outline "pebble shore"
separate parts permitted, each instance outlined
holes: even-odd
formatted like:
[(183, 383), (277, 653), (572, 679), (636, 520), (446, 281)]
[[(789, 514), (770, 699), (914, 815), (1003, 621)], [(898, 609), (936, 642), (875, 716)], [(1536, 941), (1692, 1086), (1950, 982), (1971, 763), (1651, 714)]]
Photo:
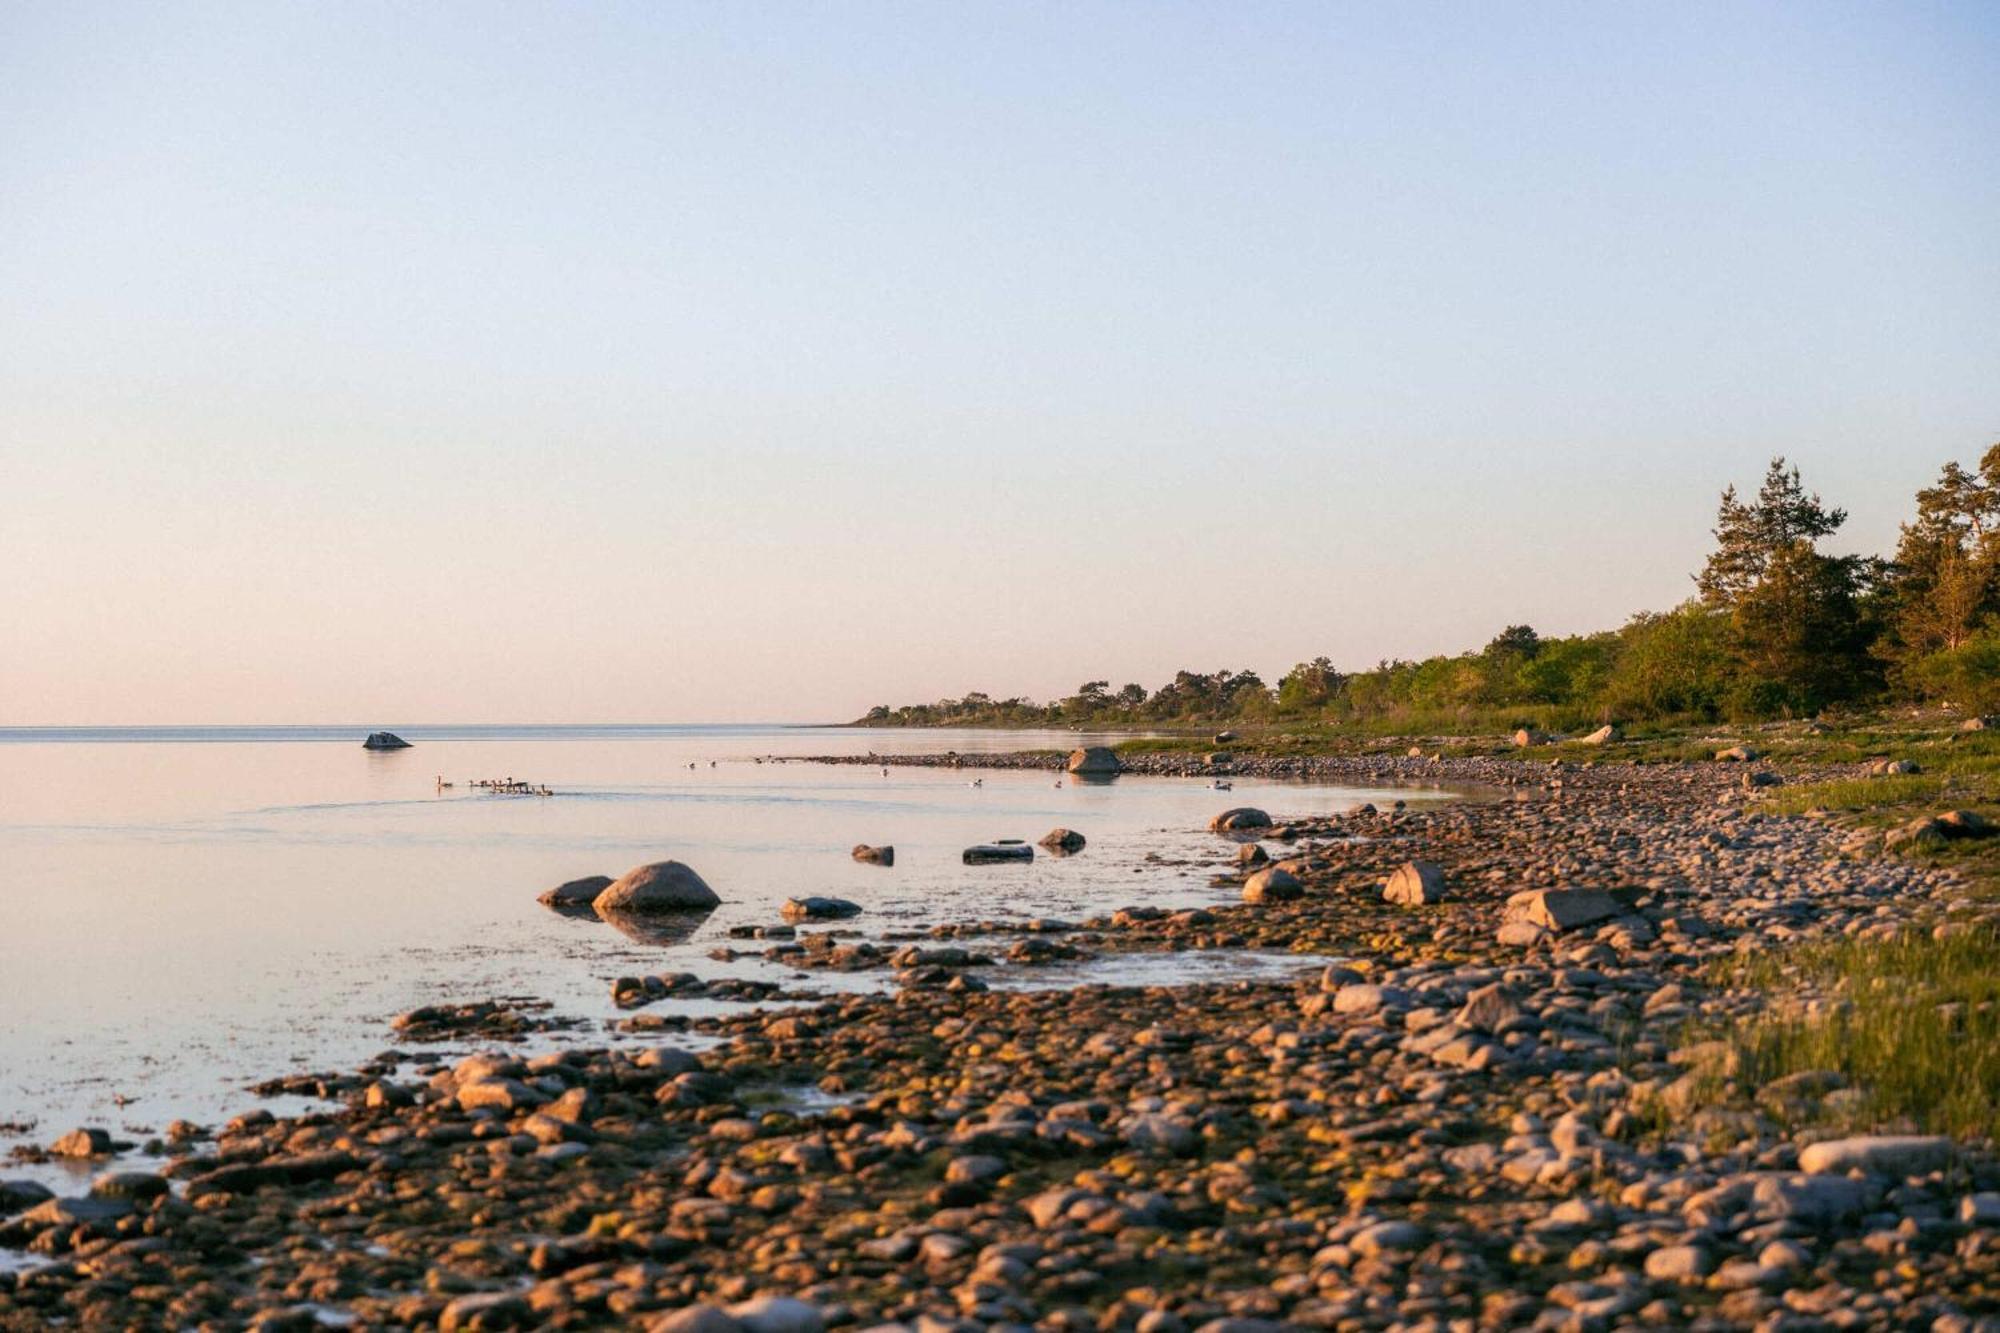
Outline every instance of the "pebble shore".
[[(253, 1109), (224, 1127), (179, 1126), (147, 1156), (121, 1158), (81, 1197), (59, 1199), (0, 1174), (0, 1243), (34, 1262), (0, 1270), (0, 1329), (643, 1328), (663, 1333), (783, 1333), (824, 1328), (1202, 1330), (2000, 1329), (2000, 1160), (1991, 1147), (1841, 1121), (1837, 1075), (1749, 1084), (1722, 1034), (1770, 1009), (1824, 998), (1732, 990), (1715, 981), (1717, 961), (1824, 940), (1992, 927), (1992, 909), (1947, 872), (1894, 856), (1829, 819), (1760, 816), (1742, 764), (1621, 764), (1370, 757), (1231, 761), (1236, 774), (1479, 790), (1484, 798), (1251, 825), (1214, 836), (1217, 906), (1171, 913), (1143, 903), (1095, 920), (958, 925), (881, 943), (800, 927), (746, 945), (798, 966), (880, 969), (878, 991), (658, 1025), (685, 1045), (578, 1046), (524, 1059), (501, 1043), (446, 1061), (398, 1050), (327, 1085), (328, 1109), (288, 1118)], [(1007, 988), (986, 978), (1110, 953), (1249, 949), (1299, 955), (1299, 979), (1150, 988)], [(1383, 884), (1413, 859), (1439, 868), (1441, 901), (1385, 901)], [(1054, 768), (1059, 755), (964, 756), (965, 766)], [(1210, 772), (1185, 756), (1140, 756), (1131, 771)], [(110, 1147), (86, 1133), (56, 1146), (83, 1156)], [(636, 1004), (674, 987), (622, 978)]]

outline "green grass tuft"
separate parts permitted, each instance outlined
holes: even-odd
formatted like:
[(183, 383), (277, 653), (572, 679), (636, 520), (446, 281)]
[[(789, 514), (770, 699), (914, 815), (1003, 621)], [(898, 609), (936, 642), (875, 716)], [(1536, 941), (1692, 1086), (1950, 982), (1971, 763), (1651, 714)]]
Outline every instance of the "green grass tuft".
[(2000, 938), (1985, 930), (1966, 930), (1940, 937), (1909, 932), (1889, 940), (1845, 940), (1782, 954), (1765, 954), (1732, 961), (1721, 969), (1725, 982), (1762, 988), (1804, 982), (1818, 987), (1827, 998), (1814, 1013), (1775, 1014), (1737, 1029), (1730, 1037), (1742, 1059), (1741, 1078), (1754, 1089), (1793, 1072), (1832, 1070), (1860, 1093), (1851, 1106), (1827, 1117), (1865, 1128), (1901, 1125), (1962, 1137), (2000, 1138)]

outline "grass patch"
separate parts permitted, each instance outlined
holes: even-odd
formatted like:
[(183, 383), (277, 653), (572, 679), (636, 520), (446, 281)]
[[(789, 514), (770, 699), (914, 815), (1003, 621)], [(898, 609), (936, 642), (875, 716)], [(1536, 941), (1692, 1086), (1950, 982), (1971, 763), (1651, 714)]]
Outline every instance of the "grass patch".
[(1890, 940), (1845, 940), (1788, 952), (1732, 960), (1719, 968), (1724, 983), (1765, 989), (1807, 982), (1829, 997), (1816, 1014), (1773, 1015), (1735, 1029), (1728, 1037), (1741, 1056), (1741, 1078), (1752, 1088), (1803, 1071), (1832, 1070), (1860, 1094), (1837, 1118), (1870, 1127), (1907, 1123), (1921, 1130), (1973, 1138), (2000, 1138), (2000, 935), (1973, 929), (1938, 938), (1909, 932)]
[(1944, 794), (1949, 784), (1945, 777), (1930, 773), (1832, 781), (1779, 788), (1762, 800), (1760, 808), (1770, 814), (1795, 815), (1811, 810), (1859, 811), (1918, 802), (1933, 802)]

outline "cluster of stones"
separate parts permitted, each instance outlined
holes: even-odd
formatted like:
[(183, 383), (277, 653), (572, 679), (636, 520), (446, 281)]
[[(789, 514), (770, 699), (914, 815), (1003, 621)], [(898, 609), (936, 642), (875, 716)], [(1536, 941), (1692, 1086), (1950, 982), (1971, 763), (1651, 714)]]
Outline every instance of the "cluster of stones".
[[(646, 1327), (664, 1332), (849, 1328), (1181, 1330), (1697, 1327), (1972, 1329), (2000, 1305), (2000, 1161), (1984, 1148), (1909, 1134), (1856, 1135), (1801, 1129), (1801, 1114), (1855, 1093), (1828, 1070), (1754, 1087), (1727, 1042), (1689, 1037), (1754, 1019), (1768, 997), (1720, 987), (1710, 962), (1824, 938), (1887, 937), (1943, 916), (1991, 929), (1993, 911), (1943, 870), (1851, 848), (1832, 820), (1764, 818), (1724, 768), (1605, 765), (1514, 772), (1522, 798), (1289, 820), (1238, 818), (1216, 832), (1213, 873), (1245, 900), (1181, 912), (1143, 905), (1089, 921), (1014, 927), (1010, 947), (1126, 950), (1253, 947), (1336, 957), (1301, 981), (1013, 991), (979, 985), (989, 951), (938, 941), (876, 944), (831, 930), (771, 941), (774, 957), (799, 967), (891, 966), (905, 985), (786, 1011), (746, 1010), (689, 1024), (712, 1048), (587, 1049), (373, 1068), (326, 1111), (282, 1119), (255, 1111), (209, 1137), (191, 1128), (166, 1144), (160, 1172), (110, 1171), (78, 1199), (0, 1184), (0, 1240), (46, 1262), (0, 1278), (0, 1325), (309, 1327), (323, 1314), (389, 1328)], [(116, 1147), (102, 1132), (66, 1137), (64, 1151), (96, 1155)], [(1443, 761), (1447, 775), (1481, 776), (1484, 764)]]

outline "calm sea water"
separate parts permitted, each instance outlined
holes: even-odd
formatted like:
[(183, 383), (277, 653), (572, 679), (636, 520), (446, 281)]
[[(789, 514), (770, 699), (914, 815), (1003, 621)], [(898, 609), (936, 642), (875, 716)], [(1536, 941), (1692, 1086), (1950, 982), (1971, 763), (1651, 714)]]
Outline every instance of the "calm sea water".
[[(1240, 781), (1225, 795), (1199, 781), (1123, 777), (1108, 785), (1059, 784), (1053, 773), (961, 772), (769, 762), (778, 755), (1070, 747), (1074, 733), (882, 731), (735, 726), (406, 727), (409, 751), (367, 753), (358, 728), (0, 729), (0, 1122), (16, 1122), (13, 1139), (45, 1142), (75, 1124), (154, 1134), (177, 1115), (208, 1122), (254, 1104), (244, 1084), (291, 1071), (345, 1069), (392, 1044), (388, 1019), (420, 1003), (532, 993), (593, 1021), (615, 1016), (607, 986), (618, 974), (675, 970), (784, 979), (789, 974), (762, 962), (717, 963), (705, 957), (736, 923), (773, 923), (786, 896), (830, 892), (865, 904), (864, 932), (1010, 914), (1076, 917), (1131, 903), (1190, 905), (1226, 897), (1195, 870), (1145, 860), (1202, 846), (1200, 827), (1218, 808), (1250, 802), (1290, 813), (1331, 810), (1396, 793)], [(694, 865), (726, 902), (684, 943), (662, 948), (541, 908), (535, 895), (558, 882), (668, 857)], [(1084, 831), (1091, 843), (1082, 855), (1004, 867), (964, 867), (957, 854), (971, 842), (1037, 837), (1058, 824)], [(484, 795), (465, 784), (480, 777), (514, 777), (554, 787), (554, 798)], [(897, 846), (893, 869), (856, 865), (847, 851), (859, 841)]]

